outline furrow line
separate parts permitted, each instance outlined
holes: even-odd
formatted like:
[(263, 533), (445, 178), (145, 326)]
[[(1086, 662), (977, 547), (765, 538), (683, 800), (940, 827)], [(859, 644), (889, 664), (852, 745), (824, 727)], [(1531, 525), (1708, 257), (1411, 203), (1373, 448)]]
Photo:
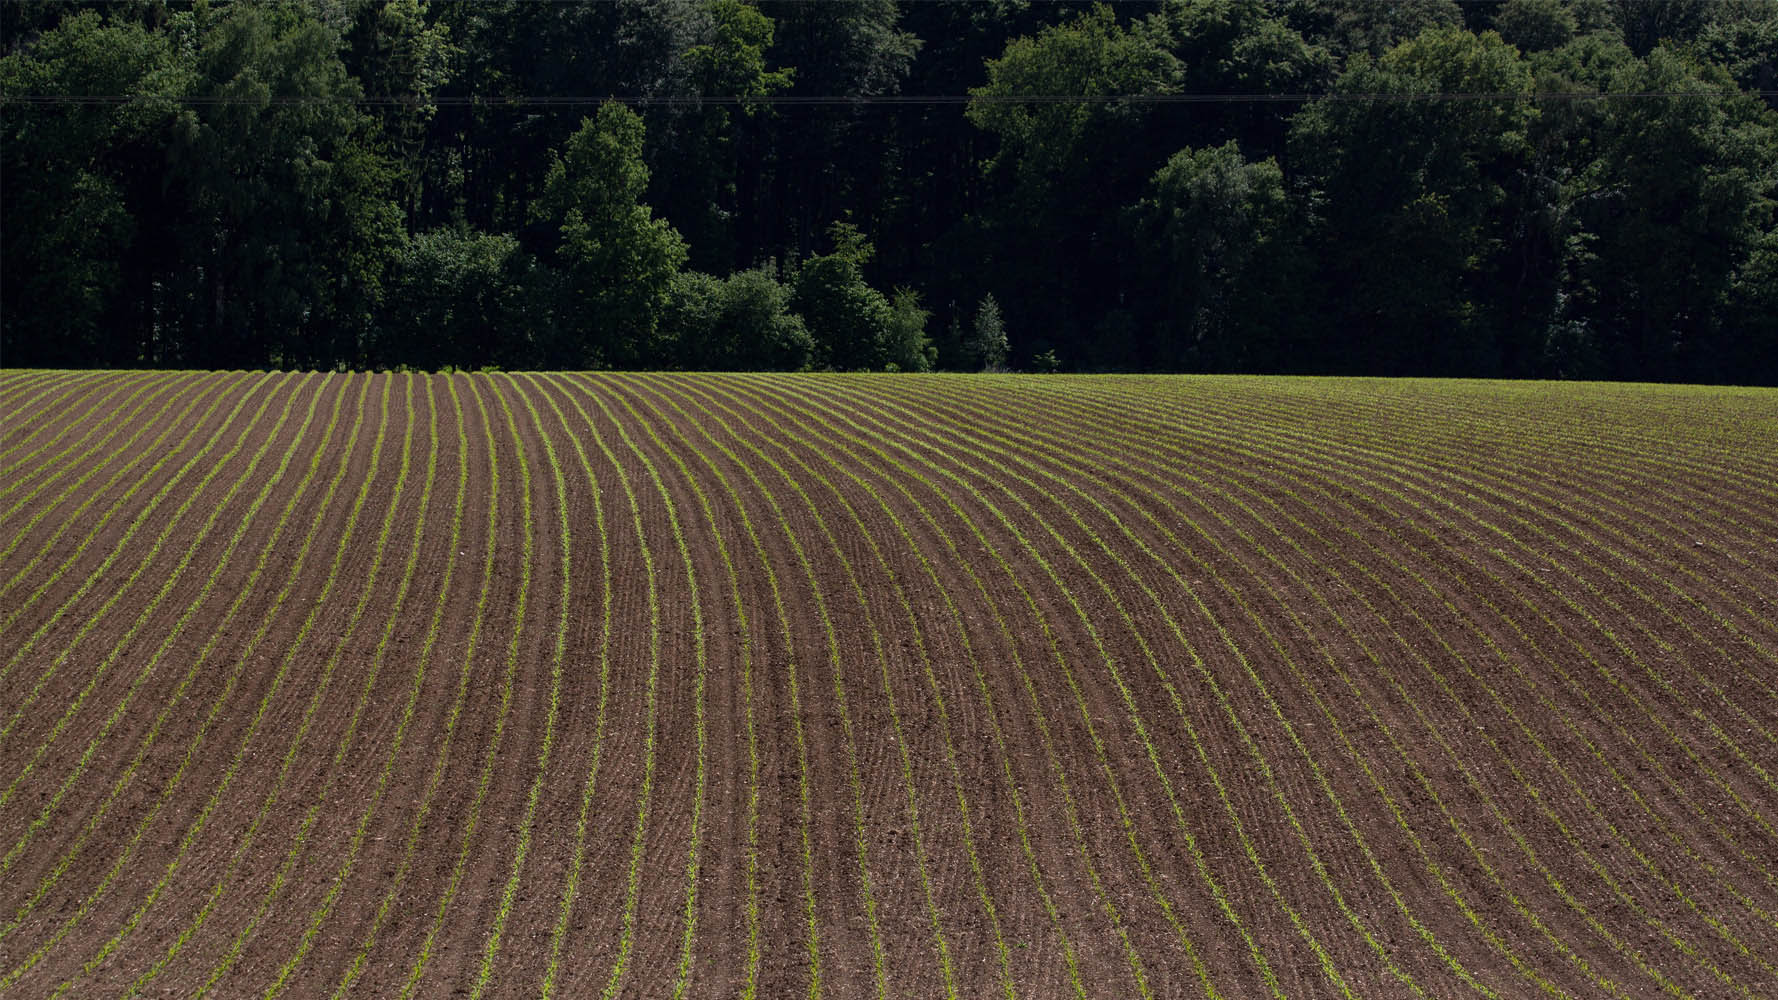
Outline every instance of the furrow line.
[[(608, 1000), (617, 995), (628, 969), (634, 950), (646, 831), (650, 816), (655, 771), (658, 718), (658, 686), (662, 651), (662, 619), (658, 573), (652, 549), (648, 546), (640, 502), (633, 485), (606, 439), (599, 434), (590, 414), (575, 395), (568, 396), (606, 458), (618, 472), (647, 580), (646, 600), (649, 616), (649, 663), (645, 691), (645, 714), (643, 750), (643, 776), (636, 803), (636, 816), (630, 840), (629, 860), (617, 953), (600, 995)], [(611, 413), (602, 399), (583, 385), (583, 391), (609, 420)], [(591, 779), (583, 791), (583, 804), (591, 799)], [(563, 913), (557, 922), (564, 922), (569, 918)]]
[[(459, 846), (449, 882), (438, 903), (432, 921), (401, 989), (402, 1000), (407, 1000), (417, 991), (431, 958), (433, 948), (462, 883), (476, 834), (508, 725), (530, 587), (534, 547), (530, 467), (505, 397), (496, 392), (495, 397), (503, 412), (519, 470), (520, 522), (523, 532), (511, 638), (508, 645), (499, 695), (498, 711)], [(498, 476), (491, 466), (497, 453), (491, 425), (485, 421), (486, 443), (491, 465), (490, 496), (498, 491)], [(470, 375), (467, 382), (478, 408), (486, 412), (479, 388), (480, 379)], [(492, 565), (494, 517), (491, 510), (489, 560)]]
[[(76, 380), (52, 401), (43, 405), (41, 418), (25, 424), (28, 428), (19, 439), (0, 453), (0, 461), (7, 462), (0, 470), (0, 480), (7, 484), (0, 492), (0, 498), (4, 498), (36, 472), (52, 463), (44, 463), (36, 468), (20, 471), (72, 429), (94, 422), (94, 415), (116, 394), (134, 383), (146, 383), (153, 372), (100, 373), (88, 378)], [(34, 442), (40, 442), (31, 451), (12, 457), (19, 451)], [(83, 390), (87, 391), (84, 403), (70, 400)], [(9, 418), (6, 426), (19, 426)]]
[[(418, 853), (421, 837), (451, 757), (486, 616), (495, 572), (497, 545), (499, 473), (490, 420), (470, 376), (445, 375), (455, 414), (460, 465), (458, 519), (453, 522), (453, 540), (460, 539), (462, 498), (467, 488), (467, 465), (471, 451), (458, 383), (470, 385), (481, 422), (490, 476), (485, 530), (486, 538), (481, 581), (462, 656), (462, 667), (425, 787), (404, 840), (402, 857), (390, 879), (371, 921), (333, 993), (333, 1000), (339, 1000), (350, 992), (362, 976), (400, 892), (406, 885)], [(442, 587), (425, 643), (427, 651), (436, 647), (449, 589)]]
[[(799, 482), (778, 461), (738, 434), (733, 437), (773, 467), (801, 498), (822, 532), (851, 585), (870, 632), (884, 687), (885, 703), (901, 759), (902, 776), (907, 795), (907, 807), (917, 866), (947, 997), (957, 997), (956, 974), (950, 945), (945, 935), (927, 863), (927, 852), (919, 816), (919, 810), (908, 737), (897, 710), (882, 633), (871, 613), (863, 585), (816, 505)], [(836, 492), (838, 498), (886, 570), (887, 564), (876, 541), (850, 504)], [(990, 903), (986, 910), (993, 927), (1003, 974), (1003, 987), (1010, 992), (1010, 981), (1004, 978), (1007, 957), (997, 918)], [(905, 604), (906, 598), (899, 582), (895, 581), (896, 593)], [(751, 423), (735, 415), (750, 432), (757, 434)], [(923, 643), (915, 622), (912, 633), (917, 643)], [(971, 842), (967, 847), (973, 859), (976, 853)], [(893, 571), (887, 573), (894, 582)], [(805, 472), (813, 472), (804, 464)]]
[[(556, 632), (550, 659), (550, 685), (548, 705), (537, 761), (537, 773), (531, 784), (519, 825), (520, 835), (492, 928), (488, 932), (471, 997), (480, 1000), (492, 980), (494, 963), (517, 894), (534, 835), (537, 808), (556, 738), (572, 591), (572, 552), (565, 479), (552, 441), (545, 430), (531, 395), (523, 392), (510, 375), (503, 375), (504, 382), (517, 394), (540, 436), (554, 483), (559, 523), (561, 594)], [(519, 454), (524, 503), (523, 512), (527, 525), (531, 522), (529, 467), (523, 456), (523, 447), (506, 394), (496, 386), (490, 389), (497, 397)]]
[[(0, 587), (1, 598), (52, 552), (57, 542), (76, 524), (83, 523), (86, 512), (103, 497), (132, 469), (154, 456), (159, 456), (143, 475), (97, 520), (66, 562), (71, 564), (122, 507), (124, 502), (138, 491), (207, 424), (217, 409), (229, 396), (228, 392), (217, 393), (197, 420), (189, 419), (197, 404), (225, 385), (220, 379), (204, 379), (204, 389), (172, 421), (166, 422), (154, 440), (133, 454), (99, 487), (88, 491), (80, 505), (63, 516), (52, 532)], [(3, 555), (8, 558), (30, 534), (42, 516), (70, 497), (76, 487), (70, 485), (65, 495), (33, 517), (23, 528), (13, 533)], [(159, 446), (179, 427), (187, 428), (185, 434), (170, 448), (164, 450)], [(66, 572), (66, 563), (51, 576)], [(227, 386), (231, 390), (239, 384), (237, 380)]]
[[(337, 581), (357, 525), (357, 521), (378, 470), (388, 411), (385, 393), (370, 466), (353, 503), (319, 596), (289, 645), (266, 693), (262, 697), (230, 762), (211, 795), (186, 830), (172, 858), (146, 900), (134, 910), (121, 927), (80, 970), (89, 974), (131, 937), (189, 859), (191, 848), (217, 811), (246, 760), (248, 750)], [(159, 974), (211, 914), (226, 884), (257, 832), (258, 821), (237, 842), (234, 857), (202, 906), (159, 960), (135, 978), (129, 989), (135, 993)], [(335, 483), (343, 478), (362, 422), (362, 408), (371, 380), (363, 379), (351, 439), (342, 457)], [(73, 987), (73, 976), (59, 983), (52, 995), (60, 996)], [(212, 705), (210, 718), (214, 718), (226, 702), (219, 700)], [(316, 697), (327, 687), (325, 680), (317, 686)], [(276, 614), (276, 607), (263, 626), (268, 628)], [(301, 742), (301, 733), (293, 744)]]
[[(412, 467), (412, 449), (415, 421), (411, 374), (402, 374), (404, 401), (403, 438), (394, 487), (390, 494), (359, 597), (327, 661), (276, 781), (231, 859), (228, 870), (212, 890), (210, 901), (221, 899), (224, 884), (240, 866), (283, 791), (317, 711), (349, 644), (369, 611)], [(195, 997), (207, 996), (238, 961), (246, 945), (257, 932), (301, 856), (312, 829), (331, 794), (334, 782), (346, 771), (340, 764), (358, 729), (381, 665), (388, 637), (399, 617), (401, 598), (392, 603), (379, 644), (321, 786), (298, 827), (290, 849), (251, 917), (241, 926), (221, 959), (212, 967), (204, 984), (193, 993)], [(379, 401), (379, 429), (373, 447), (366, 483), (354, 503), (354, 515), (380, 468), (390, 405), (390, 377), (385, 375)], [(196, 934), (208, 917), (201, 911), (180, 935), (182, 941)], [(404, 597), (412, 578), (405, 575), (397, 584), (397, 594)], [(417, 530), (424, 525), (424, 503), (415, 519)], [(326, 589), (316, 603), (318, 610), (325, 600)], [(411, 554), (406, 566), (414, 565)], [(176, 948), (166, 954), (171, 959)]]
[[(414, 720), (440, 628), (461, 541), (461, 518), (467, 487), (467, 458), (460, 454), (458, 460), (458, 481), (453, 508), (449, 546), (430, 623), (418, 655), (403, 708), (369, 798), (354, 829), (345, 854), (329, 883), (328, 890), (308, 918), (293, 954), (279, 968), (275, 978), (262, 995), (267, 1000), (281, 995), (312, 949), (323, 926), (333, 914), (343, 890), (359, 860), (373, 818), (381, 805), (408, 731)], [(366, 680), (360, 706), (374, 683), (376, 670), (385, 662), (401, 609), (405, 605), (418, 565), (438, 470), (439, 450), (438, 403), (434, 377), (422, 376), (426, 387), (428, 422), (428, 447), (427, 466), (420, 503), (401, 584), (373, 657), (373, 670)], [(342, 768), (351, 740), (342, 740), (330, 766)]]
[[(132, 520), (100, 564), (14, 652), (0, 672), (1, 682), (78, 601), (109, 575), (111, 568), (140, 529), (148, 524), (174, 489), (210, 452), (223, 437), (257, 390), (274, 378), (268, 372), (241, 398), (222, 423), (218, 425), (199, 451), (192, 455), (161, 487)], [(0, 627), (0, 632), (11, 632), (15, 622), (54, 587), (84, 552), (98, 531), (201, 427), (194, 425), (176, 448), (163, 455), (140, 481), (118, 499), (60, 566), (11, 611)], [(220, 458), (208, 463), (209, 470), (200, 482), (208, 483), (242, 448), (276, 395), (269, 392), (237, 436), (234, 445)], [(304, 377), (278, 379), (282, 385), (291, 387), (286, 396), (287, 404), (295, 398), (295, 386), (308, 380)], [(6, 587), (0, 587), (0, 598), (35, 562), (35, 558), (20, 569)], [(179, 519), (168, 518), (158, 540), (161, 545)], [(181, 510), (188, 510), (202, 490), (192, 490)], [(148, 559), (138, 560), (138, 573)], [(88, 627), (95, 623), (97, 617), (89, 618)]]
[[(222, 706), (219, 701), (190, 747), (181, 766), (165, 784), (158, 802), (151, 808), (138, 825), (134, 835), (94, 889), (87, 893), (73, 913), (66, 917), (52, 934), (26, 957), (24, 962), (0, 978), (0, 989), (7, 988), (42, 960), (52, 948), (79, 926), (107, 894), (136, 853), (154, 820), (167, 803), (194, 758), (203, 735)], [(20, 925), (26, 911), (44, 897), (50, 883), (66, 871), (85, 842), (97, 828), (96, 817), (83, 830), (75, 845), (66, 853), (50, 877), (33, 896), (12, 923), (0, 933), (1, 938)], [(178, 700), (174, 699), (164, 709), (143, 741), (126, 772), (115, 785), (106, 809), (133, 776)], [(159, 893), (158, 889), (151, 893), (150, 901), (141, 907), (97, 955), (84, 963), (80, 972), (89, 973), (105, 959)], [(200, 657), (194, 663), (181, 686), (181, 693), (197, 674), (204, 657)], [(175, 850), (175, 862), (195, 835), (194, 828), (188, 828), (188, 833)], [(335, 396), (335, 419), (345, 394), (343, 387)], [(322, 449), (317, 448), (311, 463), (319, 463), (323, 454)], [(346, 464), (343, 456), (335, 483), (343, 476)], [(219, 627), (213, 635), (212, 642), (223, 633)], [(71, 977), (62, 984), (64, 989), (73, 981)], [(244, 667), (245, 655), (239, 662)], [(288, 401), (296, 399), (293, 392)], [(333, 425), (330, 420), (329, 435)]]
[[(92, 456), (102, 450), (105, 443), (132, 424), (132, 418), (151, 402), (180, 381), (178, 376), (167, 375), (136, 380), (120, 379), (112, 390), (95, 401), (70, 421), (63, 435), (51, 439), (0, 471), (0, 499), (5, 499), (40, 473), (48, 472), (29, 492), (0, 515), (0, 523), (9, 520), (24, 505), (50, 484), (74, 468), (87, 465)], [(19, 467), (29, 463), (67, 434), (84, 427), (80, 436), (30, 469), (19, 471)], [(89, 446), (73, 459), (68, 457), (102, 430), (106, 431), (99, 443)], [(118, 393), (134, 387), (123, 400), (107, 406)], [(102, 416), (95, 416), (101, 408), (107, 410)]]
[[(695, 794), (691, 818), (692, 834), (687, 854), (684, 914), (685, 926), (671, 996), (679, 1000), (690, 986), (692, 953), (697, 925), (697, 885), (701, 874), (704, 827), (703, 815), (708, 783), (708, 756), (705, 697), (708, 670), (706, 632), (702, 597), (695, 566), (678, 509), (656, 465), (619, 422), (617, 426), (620, 437), (646, 469), (664, 506), (677, 550), (685, 569), (692, 614), (694, 666), (693, 719), (696, 743)], [(614, 392), (610, 395), (617, 400), (658, 446), (661, 442), (652, 424), (642, 419), (626, 397)]]
[[(533, 389), (547, 402), (576, 453), (593, 505), (600, 552), (600, 618), (598, 702), (595, 711), (593, 748), (582, 789), (570, 863), (551, 936), (549, 958), (540, 993), (545, 1000), (553, 994), (562, 972), (562, 953), (575, 903), (578, 899), (592, 807), (603, 759), (610, 698), (614, 577), (612, 553), (601, 488), (580, 436), (574, 434), (554, 396), (545, 391), (537, 376), (525, 374)], [(590, 431), (597, 435), (590, 419), (581, 411)], [(621, 477), (621, 465), (612, 464)]]
[[(862, 446), (907, 475), (918, 479), (953, 508), (1000, 565), (1043, 626), (1051, 653), (1081, 713), (1081, 722), (1095, 748), (1095, 755), (1106, 778), (1126, 836), (1151, 897), (1167, 919), (1207, 994), (1218, 995), (1199, 950), (1182, 924), (1173, 904), (1164, 892), (1138, 837), (1138, 825), (1129, 813), (1129, 807), (1081, 685), (1068, 665), (1058, 634), (1050, 628), (1037, 600), (1018, 578), (1011, 565), (987, 537), (976, 519), (962, 512), (956, 498), (874, 442), (889, 445), (915, 461), (925, 461), (921, 455), (864, 428), (839, 411), (804, 399), (804, 405), (820, 409), (828, 417), (809, 421), (804, 426), (824, 424), (835, 431), (841, 423), (851, 426), (856, 433), (841, 435), (854, 445)], [(1008, 532), (1044, 571), (1051, 584), (1064, 597), (1099, 648), (1103, 663), (1111, 658), (1090, 619), (1053, 569), (1007, 515), (965, 478), (935, 465), (927, 464), (933, 471), (958, 484)], [(1189, 830), (1181, 830), (1198, 871), (1222, 915), (1239, 930), (1270, 992), (1282, 996), (1280, 985), (1250, 931), (1234, 911), (1228, 895), (1210, 870), (1203, 850)], [(1127, 700), (1124, 705), (1140, 738), (1147, 735), (1146, 728)], [(1159, 759), (1151, 738), (1144, 742), (1152, 766), (1159, 769)]]
[[(91, 672), (87, 683), (71, 700), (45, 736), (40, 737), (29, 759), (0, 795), (0, 810), (10, 803), (19, 788), (53, 746), (145, 626), (178, 585), (238, 493), (248, 485), (282, 429), (287, 409), (238, 477), (214, 506), (173, 569), (163, 572), (163, 583)], [(313, 392), (308, 410), (274, 473), (265, 480), (244, 511), (236, 514), (236, 529), (215, 559), (215, 564), (197, 597), (170, 627), (164, 639), (77, 762), (72, 781), (83, 771), (98, 743), (117, 722), (170, 647), (177, 641), (210, 593), (257, 513), (278, 485), (311, 426), (322, 394)], [(208, 476), (174, 514), (152, 550), (59, 655), (5, 725), (0, 727), (0, 742), (4, 742), (87, 634), (147, 569), (160, 546), (208, 486)]]

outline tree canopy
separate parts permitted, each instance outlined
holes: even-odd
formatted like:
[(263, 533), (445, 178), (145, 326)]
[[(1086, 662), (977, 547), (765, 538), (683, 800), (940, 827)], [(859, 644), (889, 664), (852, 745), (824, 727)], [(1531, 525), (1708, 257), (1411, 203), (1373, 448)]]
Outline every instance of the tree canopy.
[(0, 365), (250, 367), (423, 366), (1252, 371), (1778, 382), (1778, 0), (1400, 0), (1196, 0), (799, 3), (794, 0), (327, 0), (47, 0), (0, 6)]

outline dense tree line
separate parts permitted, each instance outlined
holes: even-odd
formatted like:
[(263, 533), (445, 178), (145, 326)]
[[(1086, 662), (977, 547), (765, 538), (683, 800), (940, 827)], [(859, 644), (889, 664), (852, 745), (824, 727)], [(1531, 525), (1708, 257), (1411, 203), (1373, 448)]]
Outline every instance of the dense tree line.
[(420, 366), (1281, 371), (1778, 382), (1778, 0), (1154, 0), (1148, 3), (651, 0), (534, 3), (521, 0), (111, 0), (0, 5), (0, 362), (9, 365)]

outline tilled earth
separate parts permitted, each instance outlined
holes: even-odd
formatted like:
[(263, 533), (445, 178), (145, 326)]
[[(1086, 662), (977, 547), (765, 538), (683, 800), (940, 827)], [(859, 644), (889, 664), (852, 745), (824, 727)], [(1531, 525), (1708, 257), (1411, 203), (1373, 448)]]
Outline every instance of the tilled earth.
[(0, 995), (1107, 997), (1778, 996), (1778, 392), (1643, 386), (1160, 377), (265, 374), (0, 372)]

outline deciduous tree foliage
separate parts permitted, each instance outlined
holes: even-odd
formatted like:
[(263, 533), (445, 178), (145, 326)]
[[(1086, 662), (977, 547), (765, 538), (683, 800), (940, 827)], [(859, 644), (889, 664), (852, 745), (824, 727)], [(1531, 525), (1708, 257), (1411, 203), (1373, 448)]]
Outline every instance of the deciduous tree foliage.
[[(1024, 0), (817, 3), (740, 0), (223, 0), (72, 3), (0, 4), (0, 363), (53, 365), (654, 367), (1023, 368), (1300, 371), (1778, 382), (1772, 306), (1778, 242), (1778, 0), (1513, 0), (1493, 5), (1431, 0), (1155, 0), (1110, 4)], [(1007, 335), (1003, 358), (976, 336), (979, 306), (992, 291)]]
[(1233, 141), (1221, 146), (1177, 152), (1152, 178), (1149, 192), (1134, 211), (1138, 243), (1154, 250), (1148, 262), (1158, 293), (1145, 300), (1154, 329), (1148, 362), (1154, 368), (1274, 371), (1287, 369), (1291, 361), (1279, 332), (1251, 322), (1268, 313), (1267, 299), (1289, 293), (1286, 277), (1300, 272), (1295, 228), (1281, 170), (1275, 160), (1247, 163)]
[(647, 188), (648, 170), (642, 163), (643, 125), (638, 115), (618, 103), (606, 103), (564, 145), (562, 153), (554, 159), (533, 208), (535, 217), (555, 231), (553, 258), (562, 279), (557, 335), (541, 362), (550, 367), (636, 367), (659, 354), (656, 341), (673, 276), (684, 265), (686, 253), (682, 239), (665, 220), (656, 219), (641, 199)]

